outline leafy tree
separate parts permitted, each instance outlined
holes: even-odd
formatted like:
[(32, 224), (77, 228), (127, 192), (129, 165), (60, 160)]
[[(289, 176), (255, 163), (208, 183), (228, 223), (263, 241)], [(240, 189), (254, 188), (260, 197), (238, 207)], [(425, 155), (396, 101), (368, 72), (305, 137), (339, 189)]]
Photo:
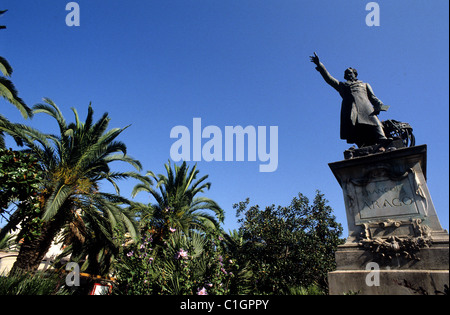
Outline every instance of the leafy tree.
[[(23, 124), (0, 124), (0, 130), (5, 132), (14, 137), (20, 138), (27, 147), (29, 152), (37, 159), (44, 175), (44, 179), (40, 183), (40, 191), (38, 197), (41, 212), (38, 217), (39, 229), (39, 234), (32, 238), (24, 240), (13, 270), (32, 271), (36, 269), (49, 248), (56, 235), (70, 222), (75, 222), (78, 217), (77, 213), (81, 211), (83, 219), (89, 218), (90, 231), (101, 232), (106, 239), (111, 239), (111, 233), (104, 228), (104, 221), (108, 220), (113, 226), (121, 226), (130, 231), (134, 238), (138, 233), (133, 219), (118, 207), (118, 203), (130, 203), (127, 199), (120, 196), (116, 181), (122, 179), (133, 177), (142, 180), (146, 179), (134, 172), (112, 172), (109, 165), (113, 162), (120, 161), (129, 164), (140, 170), (141, 166), (140, 162), (128, 156), (125, 143), (114, 140), (127, 128), (117, 128), (107, 131), (110, 119), (106, 113), (95, 123), (93, 119), (94, 110), (89, 106), (85, 122), (80, 121), (77, 112), (74, 108), (75, 122), (68, 124), (57, 105), (49, 99), (44, 99), (45, 104), (38, 104), (34, 106), (34, 113), (44, 113), (55, 119), (59, 128), (59, 135), (48, 135)], [(27, 217), (27, 213), (16, 212), (11, 217), (8, 228), (13, 229)], [(104, 181), (109, 181), (116, 189), (116, 194), (107, 193), (100, 190), (100, 184)]]
[[(151, 215), (150, 226), (163, 238), (170, 234), (169, 229), (175, 229), (180, 230), (186, 233), (190, 230), (196, 230), (205, 232), (218, 229), (220, 224), (224, 218), (224, 212), (216, 202), (206, 197), (195, 197), (200, 193), (202, 193), (212, 185), (208, 182), (203, 182), (209, 177), (206, 175), (197, 180), (198, 171), (195, 165), (189, 172), (189, 168), (185, 162), (180, 166), (175, 165), (173, 171), (169, 160), (169, 164), (164, 164), (168, 175), (155, 175), (152, 171), (146, 174), (151, 178), (142, 183), (135, 186), (132, 193), (134, 198), (141, 191), (148, 192), (156, 200), (156, 204), (149, 204), (144, 212)], [(156, 180), (156, 187), (152, 187), (151, 183), (151, 179)]]
[(0, 234), (0, 239), (5, 238), (8, 232), (16, 227), (16, 218), (21, 217), (22, 232), (17, 235), (17, 241), (23, 238), (31, 239), (39, 233), (40, 223), (39, 215), (41, 210), (38, 195), (41, 187), (40, 184), (43, 178), (43, 173), (36, 158), (29, 153), (24, 152), (0, 149), (0, 215), (8, 222), (2, 230)]
[(239, 231), (245, 241), (240, 250), (239, 261), (250, 261), (250, 268), (254, 276), (254, 292), (274, 294), (289, 293), (291, 288), (300, 286), (305, 288), (315, 284), (326, 289), (327, 273), (335, 268), (335, 261), (334, 254), (338, 245), (343, 242), (339, 237), (343, 231), (341, 225), (335, 221), (331, 208), (327, 206), (322, 194), (318, 191), (312, 205), (307, 198), (301, 194), (294, 198), (289, 206), (285, 207), (272, 205), (262, 210), (258, 205), (248, 208), (249, 200), (234, 205), (241, 225)]

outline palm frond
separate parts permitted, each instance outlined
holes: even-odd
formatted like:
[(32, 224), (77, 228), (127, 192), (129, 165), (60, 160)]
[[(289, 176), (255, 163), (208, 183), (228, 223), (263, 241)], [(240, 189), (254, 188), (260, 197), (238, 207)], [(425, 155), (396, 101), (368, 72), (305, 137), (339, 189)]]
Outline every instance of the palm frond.
[(0, 71), (4, 76), (9, 77), (12, 75), (13, 71), (13, 69), (9, 63), (4, 57), (0, 56)]
[(58, 106), (50, 99), (48, 98), (42, 98), (45, 103), (45, 104), (40, 103), (33, 106), (33, 110), (34, 114), (39, 113), (44, 113), (51, 116), (52, 117), (56, 120), (59, 126), (61, 134), (64, 133), (67, 128), (67, 125), (64, 117)]
[(17, 108), (21, 113), (24, 118), (29, 118), (33, 116), (33, 112), (18, 95), (18, 93), (14, 85), (9, 79), (2, 77), (0, 77), (0, 95)]
[(52, 219), (61, 209), (63, 204), (65, 203), (73, 192), (73, 188), (71, 186), (63, 184), (59, 184), (54, 190), (50, 196), (46, 204), (43, 216), (43, 220), (48, 221)]

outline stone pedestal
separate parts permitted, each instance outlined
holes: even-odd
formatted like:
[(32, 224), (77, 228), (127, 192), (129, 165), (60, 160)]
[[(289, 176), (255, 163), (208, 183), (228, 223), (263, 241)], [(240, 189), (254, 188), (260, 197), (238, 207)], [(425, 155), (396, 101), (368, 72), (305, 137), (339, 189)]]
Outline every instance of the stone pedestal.
[(449, 259), (448, 232), (443, 230), (436, 214), (426, 182), (426, 145), (422, 145), (350, 159), (328, 164), (343, 190), (349, 233), (346, 243), (340, 246), (336, 254), (337, 270), (329, 274), (329, 282), (330, 294), (358, 293), (363, 294), (441, 294), (449, 283)]

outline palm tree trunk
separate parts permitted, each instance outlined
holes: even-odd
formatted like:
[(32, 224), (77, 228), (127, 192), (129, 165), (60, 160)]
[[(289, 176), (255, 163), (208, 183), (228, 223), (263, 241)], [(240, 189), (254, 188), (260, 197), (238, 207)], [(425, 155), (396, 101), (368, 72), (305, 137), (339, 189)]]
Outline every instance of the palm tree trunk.
[(49, 222), (45, 222), (42, 227), (40, 235), (36, 237), (32, 238), (26, 238), (20, 247), (20, 250), (17, 258), (11, 270), (10, 274), (25, 272), (33, 272), (37, 270), (41, 262), (45, 255), (48, 251), (56, 234), (60, 231), (61, 227), (61, 222), (56, 218)]

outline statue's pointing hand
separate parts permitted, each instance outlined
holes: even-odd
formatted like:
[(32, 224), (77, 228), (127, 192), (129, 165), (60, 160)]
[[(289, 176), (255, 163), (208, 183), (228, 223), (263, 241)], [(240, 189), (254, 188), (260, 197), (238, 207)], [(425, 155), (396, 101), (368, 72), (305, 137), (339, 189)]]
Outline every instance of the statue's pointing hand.
[(310, 56), (310, 58), (311, 62), (312, 62), (318, 66), (319, 66), (320, 62), (318, 55), (314, 52), (314, 56)]

